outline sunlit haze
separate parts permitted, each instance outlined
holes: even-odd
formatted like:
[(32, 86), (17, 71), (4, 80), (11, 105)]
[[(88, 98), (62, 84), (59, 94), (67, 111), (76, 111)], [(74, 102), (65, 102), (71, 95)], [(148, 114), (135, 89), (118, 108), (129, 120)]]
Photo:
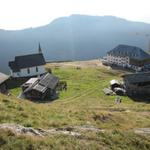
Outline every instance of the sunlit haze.
[(20, 29), (32, 27), (36, 27), (48, 24), (49, 23), (56, 18), (64, 16), (68, 16), (72, 14), (99, 15), (97, 16), (110, 15), (115, 16), (127, 19), (129, 20), (145, 22), (150, 23), (150, 0), (0, 0), (0, 29)]

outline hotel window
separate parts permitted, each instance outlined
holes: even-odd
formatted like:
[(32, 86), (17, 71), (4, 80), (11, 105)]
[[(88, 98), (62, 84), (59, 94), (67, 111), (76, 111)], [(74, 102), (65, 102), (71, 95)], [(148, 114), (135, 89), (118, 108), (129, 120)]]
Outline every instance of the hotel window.
[(36, 65), (36, 72), (38, 72), (38, 67)]
[(28, 74), (30, 74), (30, 68), (28, 68), (27, 71)]

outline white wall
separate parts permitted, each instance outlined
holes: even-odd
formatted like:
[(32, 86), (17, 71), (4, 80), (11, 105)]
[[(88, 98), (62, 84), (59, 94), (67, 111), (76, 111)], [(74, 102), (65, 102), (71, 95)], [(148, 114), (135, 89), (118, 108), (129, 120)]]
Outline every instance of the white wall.
[(142, 67), (134, 66), (135, 65), (130, 65), (130, 61), (129, 57), (115, 57), (111, 55), (108, 55), (107, 53), (107, 62), (109, 62), (111, 64), (115, 64), (119, 66), (125, 67), (125, 66), (133, 69), (137, 71), (139, 71), (143, 68)]
[(107, 55), (107, 61), (112, 64), (115, 64), (121, 66), (129, 66), (129, 57), (115, 57), (111, 55)]
[(28, 68), (24, 68), (19, 71), (21, 72), (13, 72), (11, 71), (12, 78), (13, 77), (24, 77), (33, 76), (40, 75), (46, 72), (45, 67), (43, 66), (37, 66), (38, 68), (38, 73), (36, 70), (36, 65), (35, 67), (31, 67), (29, 68), (30, 72), (29, 74), (28, 72)]

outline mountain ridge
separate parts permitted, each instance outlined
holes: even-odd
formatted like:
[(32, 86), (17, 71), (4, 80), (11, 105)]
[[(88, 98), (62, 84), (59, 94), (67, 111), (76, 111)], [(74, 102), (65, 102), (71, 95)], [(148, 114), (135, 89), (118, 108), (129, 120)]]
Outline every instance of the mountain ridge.
[(119, 19), (123, 21), (127, 21), (133, 23), (138, 23), (148, 25), (150, 25), (150, 23), (145, 22), (141, 21), (136, 21), (130, 20), (123, 18), (111, 15), (106, 15), (102, 16), (96, 15), (88, 15), (76, 14), (72, 14), (72, 15), (61, 17), (56, 18), (51, 21), (48, 23), (47, 24), (35, 27), (30, 27), (19, 29), (13, 29), (15, 30), (11, 29), (4, 29), (0, 28), (0, 31), (21, 31), (26, 30), (35, 29), (43, 27), (48, 26), (52, 23), (60, 19), (67, 19), (73, 17), (94, 17), (92, 18), (96, 17), (109, 18)]

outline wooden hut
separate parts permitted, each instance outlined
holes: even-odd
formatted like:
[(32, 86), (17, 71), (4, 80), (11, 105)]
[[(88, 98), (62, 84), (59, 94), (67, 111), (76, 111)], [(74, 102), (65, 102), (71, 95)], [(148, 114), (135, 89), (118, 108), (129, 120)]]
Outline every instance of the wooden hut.
[(146, 72), (148, 73), (141, 73), (127, 74), (123, 76), (124, 80), (124, 82), (127, 94), (131, 96), (136, 96), (141, 95), (145, 96), (146, 95), (150, 95), (150, 72)]
[(56, 88), (58, 84), (59, 80), (59, 78), (51, 74), (48, 73), (38, 78), (32, 78), (27, 81), (27, 82), (22, 85), (23, 95), (24, 93), (25, 98), (30, 99), (35, 99), (39, 100), (44, 99), (48, 99), (46, 98), (50, 99), (54, 98), (56, 95)]

